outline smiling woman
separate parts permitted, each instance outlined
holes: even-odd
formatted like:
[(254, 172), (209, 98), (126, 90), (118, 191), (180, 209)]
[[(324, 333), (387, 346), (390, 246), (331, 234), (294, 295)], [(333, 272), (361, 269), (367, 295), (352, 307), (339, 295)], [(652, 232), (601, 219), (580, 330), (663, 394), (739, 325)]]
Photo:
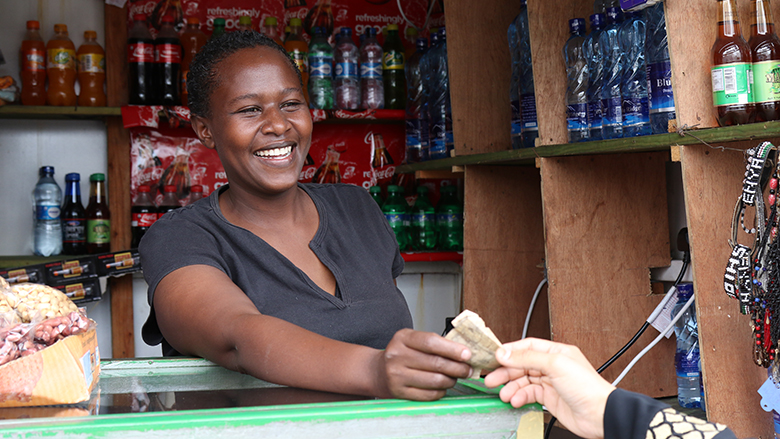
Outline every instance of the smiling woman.
[(312, 124), (298, 71), (282, 48), (256, 32), (233, 32), (210, 41), (193, 61), (188, 81), (193, 128), (204, 145), (217, 151), (230, 183), (198, 202), (164, 215), (145, 235), (139, 246), (152, 307), (142, 335), (148, 344), (162, 343), (165, 355), (183, 354), (200, 356), (227, 367), (279, 384), (342, 393), (424, 400), (440, 399), (457, 378), (469, 377), (470, 367), (464, 362), (471, 354), (466, 347), (433, 334), (411, 330), (411, 315), (394, 281), (404, 267), (394, 235), (376, 204), (362, 188), (346, 185), (303, 185), (297, 180), (311, 144)]

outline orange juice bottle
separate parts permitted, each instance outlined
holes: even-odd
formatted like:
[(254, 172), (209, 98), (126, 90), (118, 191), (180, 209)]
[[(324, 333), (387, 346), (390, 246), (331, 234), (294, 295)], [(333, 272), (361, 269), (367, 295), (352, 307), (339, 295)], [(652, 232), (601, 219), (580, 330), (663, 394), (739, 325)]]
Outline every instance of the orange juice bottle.
[(20, 56), (21, 64), (21, 76), (22, 82), (21, 99), (22, 105), (45, 105), (46, 99), (45, 85), (46, 73), (46, 55), (45, 44), (40, 35), (39, 29), (40, 25), (38, 21), (27, 21), (27, 35), (22, 43)]
[(104, 90), (105, 78), (105, 54), (103, 49), (96, 41), (97, 35), (95, 31), (87, 30), (84, 34), (85, 41), (79, 48), (77, 52), (78, 66), (78, 78), (80, 86), (80, 92), (78, 98), (78, 106), (106, 106), (106, 95)]
[(186, 106), (188, 103), (188, 94), (186, 84), (186, 80), (190, 65), (196, 54), (206, 43), (209, 38), (200, 29), (200, 20), (196, 17), (187, 17), (187, 25), (183, 33), (181, 34), (180, 39), (183, 49), (181, 68), (181, 95), (182, 105)]
[(308, 92), (307, 94), (309, 72), (308, 69), (308, 45), (302, 36), (302, 23), (300, 18), (291, 18), (290, 23), (290, 27), (291, 31), (284, 44), (285, 49), (299, 69), (303, 80), (303, 91), (308, 102)]
[(77, 75), (75, 46), (68, 36), (67, 24), (54, 24), (55, 35), (48, 42), (46, 46), (47, 56), (47, 75), (48, 79), (47, 104), (58, 106), (74, 106), (78, 103), (75, 91), (75, 83)]

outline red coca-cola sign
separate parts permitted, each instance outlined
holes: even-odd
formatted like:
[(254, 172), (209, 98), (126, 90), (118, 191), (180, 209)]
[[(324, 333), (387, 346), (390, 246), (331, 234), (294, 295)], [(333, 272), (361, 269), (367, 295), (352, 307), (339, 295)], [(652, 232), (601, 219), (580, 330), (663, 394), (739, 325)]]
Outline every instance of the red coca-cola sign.
[(157, 219), (157, 212), (152, 212), (150, 213), (132, 213), (132, 227), (150, 227)]
[(156, 62), (161, 63), (181, 63), (181, 46), (177, 44), (160, 44), (155, 46), (155, 56)]
[(130, 63), (155, 62), (154, 45), (150, 44), (140, 43), (128, 44), (128, 62)]

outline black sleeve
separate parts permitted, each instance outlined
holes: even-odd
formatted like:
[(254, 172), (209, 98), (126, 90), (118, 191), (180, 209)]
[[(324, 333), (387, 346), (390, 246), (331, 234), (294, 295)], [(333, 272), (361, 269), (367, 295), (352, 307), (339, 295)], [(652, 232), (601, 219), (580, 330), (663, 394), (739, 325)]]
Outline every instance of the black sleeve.
[(651, 437), (655, 439), (680, 438), (685, 434), (694, 430), (698, 432), (696, 438), (707, 439), (737, 439), (732, 431), (723, 425), (704, 421), (700, 419), (679, 413), (667, 405), (648, 396), (616, 388), (610, 395), (607, 402), (604, 418), (604, 439), (642, 439)]

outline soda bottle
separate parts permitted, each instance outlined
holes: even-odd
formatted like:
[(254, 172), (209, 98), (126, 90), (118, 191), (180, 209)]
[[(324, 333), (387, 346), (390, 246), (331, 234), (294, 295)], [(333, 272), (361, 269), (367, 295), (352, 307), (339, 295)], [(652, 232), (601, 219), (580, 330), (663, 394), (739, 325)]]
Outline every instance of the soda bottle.
[(62, 196), (62, 191), (54, 179), (54, 166), (44, 166), (39, 169), (39, 179), (33, 191), (34, 207), (34, 254), (42, 256), (48, 256), (60, 254), (62, 250), (61, 212)]
[(111, 226), (110, 225), (110, 214), (105, 186), (105, 175), (101, 173), (95, 173), (90, 176), (90, 199), (86, 211), (86, 249), (88, 254), (104, 253), (110, 251)]
[(384, 90), (382, 68), (382, 48), (379, 44), (376, 38), (376, 29), (368, 27), (365, 32), (365, 37), (360, 47), (360, 71), (361, 109), (380, 109), (384, 108)]
[(133, 18), (133, 25), (129, 32), (129, 36), (127, 41), (129, 78), (129, 103), (135, 105), (151, 105), (157, 102), (157, 94), (155, 79), (155, 65), (154, 42), (146, 23), (147, 18), (145, 14), (135, 14)]
[(190, 190), (190, 193), (189, 200), (188, 204), (192, 204), (201, 199), (204, 197), (203, 189), (203, 185), (193, 185)]
[(174, 185), (164, 185), (163, 190), (163, 196), (158, 209), (157, 214), (157, 218), (160, 218), (168, 212), (177, 209), (181, 207), (177, 193), (177, 187)]
[(607, 20), (607, 25), (600, 34), (599, 44), (602, 51), (602, 57), (604, 64), (604, 75), (602, 93), (602, 139), (608, 139), (619, 138), (623, 136), (622, 119), (623, 121), (622, 108), (621, 85), (623, 66), (623, 54), (619, 42), (619, 26), (622, 21), (622, 14), (620, 8), (609, 7), (606, 14)]
[(342, 27), (339, 34), (334, 51), (336, 107), (343, 110), (357, 110), (360, 105), (360, 88), (358, 76), (359, 51), (352, 39), (351, 29), (348, 27)]
[(520, 56), (519, 37), (516, 24), (519, 19), (519, 14), (509, 25), (507, 33), (511, 62), (511, 72), (509, 97), (511, 112), (510, 134), (511, 144), (513, 149), (519, 149), (523, 147), (522, 140), (522, 125), (520, 103), (519, 85), (520, 81)]
[(149, 185), (140, 185), (138, 188), (138, 194), (133, 202), (131, 209), (131, 218), (132, 240), (131, 248), (138, 248), (142, 237), (151, 226), (157, 219), (157, 209), (150, 194), (151, 190)]
[(340, 152), (336, 150), (331, 146), (329, 146), (326, 151), (326, 157), (324, 163), (316, 170), (311, 183), (327, 184), (328, 183), (336, 184), (341, 182), (341, 177), (339, 167), (339, 162)]
[(21, 96), (21, 103), (24, 105), (45, 105), (46, 101), (45, 80), (46, 82), (46, 49), (45, 44), (39, 33), (40, 25), (38, 21), (27, 21), (27, 32), (25, 38), (22, 43), (20, 56), (21, 62), (21, 70), (20, 74), (22, 83)]
[(599, 14), (590, 15), (591, 28), (591, 32), (586, 39), (586, 56), (588, 65), (589, 83), (587, 91), (588, 107), (589, 135), (591, 140), (602, 140), (602, 121), (603, 113), (601, 96), (602, 94), (604, 74), (604, 63), (601, 48), (599, 42), (601, 31), (604, 27), (606, 19), (605, 14)]
[(517, 31), (519, 36), (520, 68), (520, 83), (519, 87), (520, 99), (520, 107), (522, 123), (521, 135), (524, 148), (534, 147), (538, 136), (538, 129), (532, 61), (532, 57), (530, 43), (530, 31), (528, 21), (527, 0), (520, 0), (521, 11), (516, 22)]
[(755, 120), (756, 114), (752, 91), (752, 58), (750, 48), (742, 36), (737, 13), (736, 0), (723, 0), (718, 2), (718, 34), (711, 50), (713, 62), (711, 70), (713, 97), (714, 105), (717, 111), (717, 119), (720, 126), (750, 123)]
[(179, 39), (178, 34), (174, 28), (173, 16), (167, 15), (162, 18), (162, 26), (155, 41), (155, 60), (157, 67), (159, 98), (160, 105), (181, 105), (180, 91), (181, 81), (180, 74), (182, 54), (182, 47)]
[(585, 53), (585, 21), (580, 17), (569, 20), (570, 37), (565, 44), (563, 53), (567, 76), (566, 104), (567, 108), (567, 126), (569, 137), (569, 142), (576, 142), (590, 140), (589, 134), (587, 105), (588, 71), (587, 61)]
[[(698, 338), (698, 332), (694, 302), (675, 324), (674, 329), (677, 341), (675, 360), (678, 389), (678, 401), (681, 407), (688, 408), (701, 408), (701, 402), (700, 383), (701, 379), (700, 364), (700, 352)], [(678, 284), (677, 289), (677, 304), (673, 307), (672, 316), (677, 315), (682, 308), (693, 295), (693, 286), (689, 284)]]
[(105, 53), (103, 49), (96, 41), (97, 35), (95, 31), (84, 31), (84, 36), (85, 42), (79, 47), (77, 52), (78, 66), (78, 78), (80, 86), (80, 92), (78, 96), (78, 106), (106, 106), (106, 96), (104, 88), (105, 84)]
[(385, 108), (390, 109), (405, 109), (405, 100), (406, 88), (404, 67), (405, 68), (404, 48), (398, 33), (398, 24), (391, 24), (387, 26), (388, 34), (383, 46), (383, 60), (382, 64), (383, 72), (384, 94)]
[(55, 35), (48, 42), (46, 46), (47, 54), (47, 77), (48, 81), (47, 104), (57, 106), (74, 106), (78, 103), (75, 91), (75, 82), (77, 78), (75, 46), (68, 36), (67, 24), (54, 24)]
[(302, 24), (300, 18), (290, 18), (290, 33), (284, 43), (284, 47), (294, 62), (298, 67), (302, 77), (303, 83), (303, 88), (307, 101), (309, 100), (308, 89), (309, 72), (308, 63), (308, 46), (302, 35)]
[(239, 22), (236, 30), (239, 31), (253, 31), (252, 26), (251, 17), (246, 15), (244, 15), (239, 17)]
[(289, 25), (288, 25), (284, 27), (284, 37), (283, 41), (286, 42), (291, 32), (291, 29)]
[(61, 212), (61, 220), (63, 240), (63, 249), (62, 253), (68, 255), (81, 255), (86, 254), (86, 213), (81, 201), (80, 188), (80, 175), (77, 173), (68, 173), (65, 178), (66, 184), (65, 197)]
[(401, 251), (406, 251), (409, 246), (409, 228), (410, 222), (408, 212), (408, 205), (403, 196), (403, 189), (399, 186), (390, 184), (387, 188), (388, 195), (382, 206), (382, 210), (391, 228), (395, 233), (397, 242)]
[(620, 45), (624, 55), (623, 77), (621, 88), (622, 99), (623, 137), (632, 137), (653, 134), (650, 126), (647, 87), (647, 73), (645, 59), (645, 23), (641, 12), (628, 12), (619, 32)]
[(429, 155), (431, 159), (437, 159), (450, 157), (450, 152), (454, 146), (452, 131), (452, 126), (448, 71), (448, 64), (445, 27), (441, 27), (438, 31), (439, 43), (430, 50), (430, 58), (427, 65), (430, 88), (429, 108), (430, 126), (429, 136), (430, 142)]
[(188, 105), (188, 93), (186, 85), (187, 75), (189, 71), (189, 66), (197, 53), (206, 43), (208, 39), (206, 35), (200, 29), (200, 20), (196, 17), (189, 17), (187, 20), (187, 25), (181, 36), (181, 43), (183, 48), (183, 52), (181, 66), (181, 84), (180, 86), (182, 105)]
[(767, 121), (780, 119), (780, 77), (774, 70), (780, 60), (780, 40), (774, 30), (772, 14), (769, 0), (753, 0), (752, 11), (751, 36), (748, 42), (751, 50), (752, 66), (754, 83), (752, 88), (756, 111), (756, 121)]
[(261, 29), (261, 33), (265, 35), (281, 46), (285, 45), (280, 37), (277, 26), (277, 21), (276, 17), (265, 17), (264, 24)]
[(414, 250), (434, 250), (437, 244), (436, 225), (436, 215), (435, 210), (428, 198), (428, 187), (424, 186), (418, 186), (416, 190), (417, 196), (414, 204), (411, 209), (411, 245)]
[(423, 155), (423, 151), (428, 152), (427, 141), (427, 122), (423, 121), (422, 109), (424, 101), (423, 83), (420, 65), (420, 60), (426, 50), (427, 42), (426, 38), (418, 38), (416, 42), (416, 51), (408, 58), (405, 70), (406, 74), (407, 95), (406, 104), (406, 116), (405, 120), (406, 128), (406, 163), (415, 163), (424, 160)]
[(225, 29), (226, 23), (224, 18), (214, 18), (213, 23), (213, 28), (212, 33), (210, 39), (214, 39), (225, 33)]
[(370, 186), (369, 191), (370, 195), (378, 205), (381, 208), (384, 203), (384, 201), (381, 194), (382, 190), (380, 186)]
[(454, 186), (445, 186), (441, 188), (441, 197), (436, 208), (437, 220), (439, 249), (446, 251), (463, 251), (463, 207), (457, 196), (457, 188)]
[(333, 51), (324, 34), (324, 28), (317, 26), (314, 30), (314, 37), (311, 42), (308, 55), (309, 71), (309, 82), (308, 86), (310, 102), (310, 108), (317, 109), (333, 109), (334, 94), (332, 74), (333, 68)]
[(676, 119), (676, 114), (673, 93), (671, 67), (668, 49), (668, 43), (663, 3), (659, 3), (646, 9), (646, 56), (648, 83), (648, 92), (651, 130), (653, 134), (668, 133), (668, 121)]

